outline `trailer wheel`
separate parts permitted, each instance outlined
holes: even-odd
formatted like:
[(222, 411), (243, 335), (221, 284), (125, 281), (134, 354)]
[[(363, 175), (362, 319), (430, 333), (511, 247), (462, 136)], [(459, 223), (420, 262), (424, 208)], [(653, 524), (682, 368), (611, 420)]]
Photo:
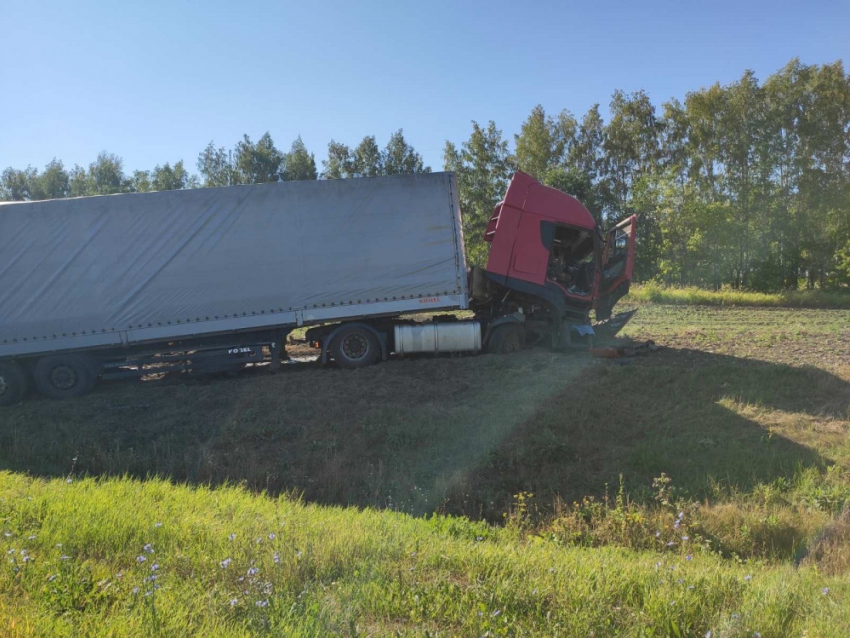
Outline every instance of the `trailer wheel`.
[(16, 404), (22, 401), (28, 390), (29, 384), (29, 380), (26, 373), (18, 364), (13, 361), (0, 361), (0, 407), (4, 407)]
[(330, 351), (338, 366), (347, 369), (353, 369), (367, 366), (375, 363), (381, 358), (381, 346), (375, 334), (364, 326), (354, 325), (341, 329), (334, 339), (330, 346)]
[(34, 377), (36, 387), (39, 392), (53, 399), (64, 399), (82, 396), (92, 390), (97, 380), (91, 362), (83, 356), (70, 354), (66, 355), (61, 354), (44, 357), (35, 364)]
[(522, 350), (525, 344), (526, 338), (526, 332), (524, 327), (517, 323), (506, 323), (496, 327), (488, 340), (488, 352), (492, 354), (509, 354)]

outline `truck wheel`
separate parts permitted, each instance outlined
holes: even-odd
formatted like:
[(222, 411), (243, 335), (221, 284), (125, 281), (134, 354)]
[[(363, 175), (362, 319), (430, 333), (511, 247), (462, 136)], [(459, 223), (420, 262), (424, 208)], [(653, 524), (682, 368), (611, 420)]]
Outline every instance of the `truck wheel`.
[(521, 325), (517, 323), (506, 323), (496, 327), (490, 337), (488, 343), (488, 352), (492, 354), (508, 354), (520, 351), (524, 348), (526, 337), (525, 328)]
[(34, 377), (36, 387), (39, 392), (53, 399), (63, 399), (81, 396), (91, 391), (96, 383), (96, 376), (90, 361), (83, 356), (69, 354), (65, 355), (61, 354), (44, 357), (39, 360), (35, 366)]
[(13, 361), (0, 361), (0, 407), (10, 406), (18, 403), (22, 401), (28, 390), (29, 382), (27, 374), (18, 364)]
[(330, 346), (330, 351), (338, 366), (347, 369), (355, 369), (376, 363), (381, 356), (381, 346), (375, 334), (366, 327), (356, 325), (344, 328), (336, 335)]

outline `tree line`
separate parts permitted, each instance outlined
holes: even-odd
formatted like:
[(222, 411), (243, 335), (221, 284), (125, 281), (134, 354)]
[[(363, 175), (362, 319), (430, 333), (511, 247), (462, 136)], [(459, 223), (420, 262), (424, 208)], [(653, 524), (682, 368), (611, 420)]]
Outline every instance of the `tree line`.
[[(846, 288), (850, 283), (850, 79), (842, 64), (806, 65), (795, 59), (761, 83), (750, 70), (728, 86), (717, 83), (655, 106), (644, 91), (613, 93), (606, 123), (597, 103), (579, 119), (566, 109), (553, 116), (537, 105), (511, 140), (491, 121), (485, 126), (473, 121), (470, 137), (461, 143), (445, 142), (443, 168), (457, 172), (468, 256), (472, 263), (482, 263), (487, 253), (482, 233), (514, 170), (524, 170), (545, 183), (579, 198), (604, 227), (634, 213), (639, 215), (636, 275), (639, 280), (718, 288), (724, 286), (765, 291), (800, 288)], [(188, 172), (181, 161), (126, 175), (120, 157), (104, 152), (87, 167), (66, 168), (55, 159), (42, 170), (7, 168), (0, 176), (0, 199), (29, 200), (122, 192), (134, 192), (324, 178), (329, 179), (425, 172), (431, 171), (398, 129), (382, 149), (370, 135), (353, 148), (331, 139), (321, 171), (299, 136), (286, 153), (277, 148), (268, 132), (254, 143), (246, 134), (230, 151), (211, 142), (197, 157), (197, 175)]]

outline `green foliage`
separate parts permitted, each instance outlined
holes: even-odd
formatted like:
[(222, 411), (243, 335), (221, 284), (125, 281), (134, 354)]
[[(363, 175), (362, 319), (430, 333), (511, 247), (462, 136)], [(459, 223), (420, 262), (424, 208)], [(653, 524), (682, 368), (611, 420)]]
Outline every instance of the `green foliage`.
[(502, 133), (491, 120), (485, 129), (473, 120), (471, 137), (458, 150), (453, 143), (447, 141), (444, 150), (444, 165), (446, 170), (454, 171), (457, 175), (465, 243), (468, 261), (472, 264), (482, 265), (486, 260), (488, 246), (483, 238), (486, 227), (496, 203), (501, 200), (514, 169), (515, 159), (509, 152), (507, 141), (502, 138)]
[(785, 291), (776, 293), (763, 293), (726, 288), (712, 290), (696, 287), (670, 287), (652, 282), (644, 284), (632, 286), (625, 302), (632, 302), (685, 305), (793, 308), (825, 308), (850, 309), (850, 297), (847, 293), (816, 290)]
[(308, 152), (300, 136), (298, 136), (292, 144), (290, 151), (284, 155), (283, 163), (284, 167), (282, 178), (285, 181), (315, 180), (318, 177), (314, 155)]
[[(822, 576), (815, 568), (734, 563), (702, 551), (639, 552), (610, 548), (565, 547), (558, 539), (492, 528), (473, 538), (453, 533), (445, 520), (439, 525), (395, 513), (311, 506), (292, 499), (252, 495), (239, 488), (190, 488), (158, 480), (42, 481), (4, 472), (0, 477), (0, 514), (6, 522), (0, 546), (7, 564), (0, 572), (0, 624), (10, 636), (196, 636), (453, 635), (530, 636), (649, 636), (760, 635), (766, 638), (800, 635), (842, 638), (850, 621), (846, 578)], [(628, 505), (624, 504), (609, 517), (628, 516)], [(24, 564), (18, 551), (24, 545), (30, 560)]]
[(334, 179), (418, 173), (431, 173), (430, 167), (425, 166), (420, 154), (405, 140), (402, 128), (391, 135), (386, 147), (382, 150), (378, 147), (375, 136), (367, 136), (352, 150), (347, 145), (331, 140), (328, 146), (327, 160), (323, 160), (323, 169), (322, 177), (326, 179)]
[(248, 135), (244, 135), (242, 140), (237, 143), (233, 156), (233, 169), (236, 175), (236, 182), (240, 184), (255, 184), (280, 181), (281, 169), (284, 159), (284, 155), (275, 146), (270, 134), (266, 132), (256, 143), (252, 142)]

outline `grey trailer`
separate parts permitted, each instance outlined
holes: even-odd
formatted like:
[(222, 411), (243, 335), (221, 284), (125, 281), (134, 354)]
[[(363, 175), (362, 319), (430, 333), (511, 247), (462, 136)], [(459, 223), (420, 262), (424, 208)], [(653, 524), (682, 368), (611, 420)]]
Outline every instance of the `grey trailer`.
[[(221, 354), (235, 366), (278, 354), (283, 337), (295, 327), (333, 323), (322, 334), (327, 345), (321, 356), (352, 368), (386, 358), (392, 345), (392, 328), (380, 323), (403, 314), (468, 308), (467, 278), (456, 181), (452, 172), (387, 177), (266, 184), (0, 204), (0, 404), (18, 401), (31, 380), (42, 393), (59, 398), (87, 392), (99, 377), (141, 375), (149, 364), (201, 370), (215, 369)], [(347, 339), (351, 347), (332, 350), (332, 331), (338, 347), (344, 327), (356, 335)]]

